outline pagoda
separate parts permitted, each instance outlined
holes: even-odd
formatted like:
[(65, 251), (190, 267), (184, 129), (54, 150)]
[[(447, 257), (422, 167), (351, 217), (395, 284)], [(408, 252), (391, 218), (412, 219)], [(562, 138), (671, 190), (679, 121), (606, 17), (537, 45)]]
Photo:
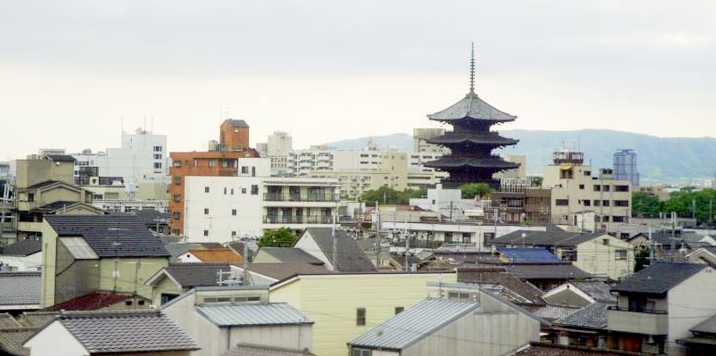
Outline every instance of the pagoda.
[(518, 140), (500, 136), (498, 132), (490, 130), (493, 125), (514, 121), (516, 117), (495, 108), (480, 98), (475, 91), (475, 61), (473, 44), (471, 53), (470, 68), (470, 89), (468, 94), (460, 101), (441, 111), (428, 115), (429, 119), (453, 126), (453, 130), (427, 140), (428, 143), (440, 145), (449, 148), (451, 153), (436, 160), (425, 163), (425, 166), (449, 173), (449, 177), (443, 181), (443, 185), (448, 188), (455, 188), (468, 183), (486, 183), (495, 188), (499, 188), (499, 181), (493, 178), (494, 174), (500, 171), (519, 168), (519, 164), (506, 161), (491, 151), (496, 149), (517, 144)]

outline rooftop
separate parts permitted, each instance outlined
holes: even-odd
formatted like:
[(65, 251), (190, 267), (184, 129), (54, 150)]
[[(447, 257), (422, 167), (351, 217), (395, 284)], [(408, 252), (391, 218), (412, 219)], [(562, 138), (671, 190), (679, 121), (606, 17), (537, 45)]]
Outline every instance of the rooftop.
[(40, 272), (0, 272), (0, 309), (13, 309), (19, 306), (25, 307), (39, 306), (40, 302), (41, 280), (41, 276)]
[(42, 251), (42, 244), (40, 240), (30, 239), (25, 239), (10, 245), (5, 246), (0, 249), (0, 254), (7, 256), (28, 256)]
[(445, 109), (432, 114), (428, 115), (428, 119), (439, 121), (451, 121), (463, 119), (470, 119), (487, 120), (497, 122), (505, 122), (514, 121), (517, 117), (501, 111), (482, 100), (476, 93), (471, 92), (458, 102)]
[(672, 263), (658, 262), (628, 277), (611, 289), (612, 291), (630, 293), (662, 294), (704, 269), (708, 266), (702, 264), (680, 263)]
[(537, 246), (575, 246), (582, 243), (604, 235), (603, 233), (579, 233), (563, 231), (541, 231), (517, 230), (494, 239), (490, 243), (494, 245), (514, 245)]
[(322, 265), (317, 265), (305, 263), (252, 263), (249, 267), (249, 271), (277, 280), (282, 280), (298, 274), (304, 275), (317, 274), (332, 274), (333, 272), (329, 271)]
[(46, 309), (49, 311), (59, 311), (63, 310), (70, 311), (77, 311), (82, 310), (86, 311), (91, 310), (99, 310), (132, 298), (132, 296), (128, 294), (100, 291), (95, 291), (90, 293), (89, 293), (52, 306)]
[(232, 327), (251, 326), (286, 325), (313, 324), (303, 313), (286, 303), (270, 303), (266, 304), (250, 303), (209, 303), (197, 306), (198, 312), (211, 322), (221, 327), (232, 326)]
[(333, 261), (333, 247), (332, 228), (307, 228), (302, 238), (309, 234), (314, 240), (322, 252), (334, 266), (334, 269), (341, 272), (367, 272), (376, 271), (375, 266), (361, 249), (354, 239), (349, 236), (345, 231), (339, 230), (335, 230), (336, 244), (335, 242), (336, 253), (335, 253), (337, 261)]
[(698, 324), (690, 329), (690, 331), (698, 333), (711, 334), (716, 334), (716, 315), (715, 315), (711, 317)]
[(547, 263), (562, 262), (559, 258), (546, 249), (542, 248), (497, 248), (497, 251), (509, 260), (512, 264), (529, 263)]
[(323, 265), (324, 263), (320, 260), (304, 251), (298, 248), (284, 247), (270, 247), (261, 247), (258, 253), (261, 254), (267, 254), (282, 262), (289, 263), (305, 263), (317, 265)]
[(568, 315), (557, 320), (555, 323), (563, 326), (572, 327), (592, 329), (605, 329), (607, 326), (607, 311), (610, 304), (597, 302), (586, 306)]
[(158, 281), (157, 277), (163, 273), (176, 282), (183, 288), (189, 288), (207, 286), (218, 286), (219, 272), (227, 272), (231, 271), (231, 265), (224, 263), (177, 263), (171, 264), (160, 271), (154, 276), (147, 281), (148, 285)]
[(504, 265), (507, 271), (519, 278), (528, 280), (533, 279), (564, 279), (569, 280), (584, 279), (592, 277), (592, 275), (569, 263), (555, 263), (553, 264), (520, 264)]
[(199, 249), (195, 250), (191, 250), (188, 252), (203, 262), (208, 263), (218, 263), (239, 264), (243, 262), (241, 255), (240, 255), (230, 248), (223, 247), (221, 248)]

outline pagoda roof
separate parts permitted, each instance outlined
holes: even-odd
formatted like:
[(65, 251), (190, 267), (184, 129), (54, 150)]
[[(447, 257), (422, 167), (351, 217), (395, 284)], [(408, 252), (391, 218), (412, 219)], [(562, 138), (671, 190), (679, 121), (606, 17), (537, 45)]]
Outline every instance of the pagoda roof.
[(450, 155), (448, 156), (444, 156), (437, 160), (431, 161), (424, 164), (426, 167), (443, 169), (448, 168), (470, 167), (473, 168), (492, 168), (500, 170), (507, 169), (515, 169), (521, 166), (517, 163), (507, 161), (497, 156), (493, 156), (484, 158), (462, 157), (455, 157)]
[(466, 119), (484, 120), (498, 122), (508, 122), (516, 120), (516, 116), (503, 112), (483, 100), (475, 93), (471, 90), (463, 99), (444, 110), (428, 115), (428, 119), (439, 121), (452, 121)]
[(459, 132), (448, 132), (443, 135), (431, 138), (427, 140), (428, 143), (441, 145), (454, 144), (469, 143), (487, 145), (499, 145), (504, 146), (517, 144), (520, 140), (503, 137), (496, 133), (481, 133)]

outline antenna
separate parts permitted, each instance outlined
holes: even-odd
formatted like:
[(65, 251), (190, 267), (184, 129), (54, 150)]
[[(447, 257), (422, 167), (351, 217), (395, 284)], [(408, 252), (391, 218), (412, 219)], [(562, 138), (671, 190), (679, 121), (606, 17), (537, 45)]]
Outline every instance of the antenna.
[(470, 94), (474, 94), (475, 93), (474, 88), (475, 90), (475, 57), (474, 46), (474, 42), (472, 42), (471, 44), (471, 48), (470, 69)]

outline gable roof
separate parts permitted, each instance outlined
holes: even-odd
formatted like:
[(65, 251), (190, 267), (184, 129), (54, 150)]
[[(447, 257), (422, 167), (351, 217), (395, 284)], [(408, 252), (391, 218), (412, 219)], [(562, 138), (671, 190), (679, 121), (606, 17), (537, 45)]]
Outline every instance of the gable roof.
[(211, 322), (221, 327), (232, 326), (232, 327), (243, 326), (293, 325), (306, 324), (313, 324), (303, 313), (286, 303), (269, 303), (265, 304), (249, 303), (208, 303), (196, 307), (198, 312)]
[(280, 281), (295, 275), (326, 274), (330, 274), (335, 272), (330, 271), (324, 266), (305, 263), (252, 263), (249, 267), (250, 272), (254, 272), (267, 277)]
[(84, 310), (84, 311), (101, 309), (119, 303), (123, 302), (128, 299), (132, 299), (132, 296), (128, 294), (100, 291), (95, 291), (89, 293), (52, 306), (46, 309), (49, 311), (59, 311), (63, 310), (70, 311), (77, 311)]
[(704, 269), (708, 266), (702, 264), (657, 262), (646, 268), (628, 277), (610, 290), (618, 292), (635, 293), (662, 294)]
[(458, 269), (458, 282), (482, 284), (485, 283), (500, 285), (521, 296), (529, 300), (534, 304), (545, 304), (541, 297), (543, 292), (538, 288), (528, 282), (523, 281), (500, 267), (462, 267)]
[(241, 343), (225, 353), (221, 356), (316, 356), (308, 350), (297, 350), (272, 346), (260, 345)]
[(350, 344), (357, 347), (378, 348), (382, 349), (401, 350), (408, 346), (433, 333), (457, 319), (479, 308), (479, 304), (474, 302), (464, 302), (447, 299), (426, 299), (421, 301), (352, 340)]
[(596, 302), (586, 306), (568, 315), (557, 320), (555, 323), (564, 326), (593, 329), (605, 329), (607, 326), (607, 315), (608, 307), (613, 304)]
[(168, 257), (169, 254), (159, 239), (154, 237), (140, 218), (130, 215), (51, 215), (44, 218), (59, 236), (81, 236), (99, 257)]
[(599, 302), (616, 302), (616, 297), (610, 293), (610, 285), (602, 281), (574, 281), (569, 283), (574, 286), (588, 295), (595, 300)]
[(91, 353), (109, 353), (194, 350), (199, 349), (191, 338), (168, 317), (156, 311), (125, 311), (121, 312), (79, 312), (61, 313), (56, 322), (60, 323)]
[(497, 249), (498, 252), (508, 259), (514, 264), (523, 263), (546, 263), (561, 262), (561, 260), (555, 255), (543, 248), (506, 248), (502, 247)]
[[(23, 344), (28, 338), (34, 334), (36, 330), (32, 328), (22, 328), (18, 328), (4, 329), (0, 331), (0, 350), (5, 352), (10, 355), (29, 355), (28, 350), (24, 348)], [(1, 351), (0, 354), (4, 354)]]
[(30, 239), (26, 239), (17, 242), (13, 244), (2, 247), (1, 254), (7, 256), (28, 256), (37, 253), (41, 252), (42, 248), (42, 243), (40, 240)]
[(189, 253), (205, 263), (218, 263), (241, 264), (243, 261), (242, 257), (233, 250), (229, 248), (222, 247), (222, 248), (199, 249), (195, 250), (190, 250)]
[(582, 243), (606, 235), (603, 233), (579, 233), (563, 231), (555, 231), (557, 230), (547, 231), (517, 230), (492, 240), (491, 239), (490, 244), (497, 245), (514, 245), (537, 246), (549, 246), (572, 247)]
[(524, 280), (537, 279), (563, 279), (567, 280), (584, 279), (592, 277), (592, 275), (569, 263), (556, 263), (554, 264), (528, 264), (504, 265), (507, 271), (519, 278)]
[(307, 263), (317, 265), (323, 265), (324, 262), (302, 250), (298, 248), (284, 247), (271, 247), (268, 246), (260, 248), (257, 254), (267, 254), (275, 258), (281, 262), (292, 263)]
[(336, 257), (337, 261), (334, 261), (333, 254), (333, 245), (332, 228), (329, 227), (325, 228), (307, 228), (301, 239), (305, 238), (307, 235), (311, 236), (326, 257), (331, 263), (335, 270), (342, 272), (369, 272), (376, 271), (375, 266), (360, 248), (354, 239), (349, 236), (345, 231), (339, 230), (335, 230), (336, 250)]
[(192, 250), (195, 250), (211, 248), (219, 248), (223, 247), (220, 243), (210, 242), (203, 243), (189, 242), (167, 242), (164, 246), (171, 256), (172, 262), (176, 262), (178, 257)]
[(517, 117), (501, 111), (480, 98), (477, 94), (471, 92), (458, 102), (445, 109), (435, 113), (427, 115), (430, 120), (447, 121), (458, 120), (468, 118), (475, 119), (488, 120), (498, 122), (507, 122), (515, 120)]
[(157, 282), (160, 275), (165, 274), (174, 281), (182, 288), (190, 288), (208, 286), (217, 286), (219, 272), (231, 272), (231, 265), (224, 263), (174, 263), (164, 268), (158, 272), (145, 283), (151, 285)]
[(700, 333), (712, 334), (716, 334), (716, 315), (715, 315), (711, 317), (698, 324), (690, 329), (690, 331)]
[(40, 272), (2, 272), (0, 275), (0, 309), (7, 308), (14, 308), (17, 306), (34, 307), (39, 306), (40, 302), (41, 276)]

